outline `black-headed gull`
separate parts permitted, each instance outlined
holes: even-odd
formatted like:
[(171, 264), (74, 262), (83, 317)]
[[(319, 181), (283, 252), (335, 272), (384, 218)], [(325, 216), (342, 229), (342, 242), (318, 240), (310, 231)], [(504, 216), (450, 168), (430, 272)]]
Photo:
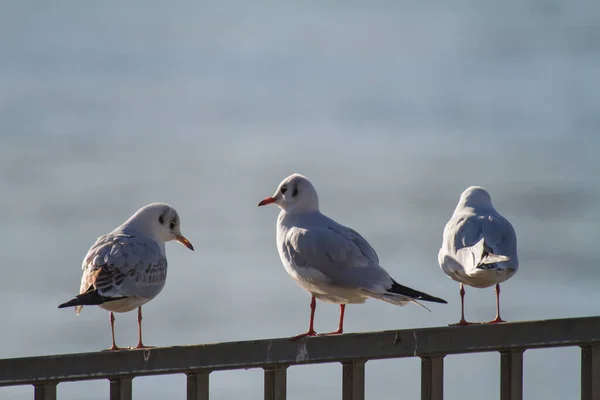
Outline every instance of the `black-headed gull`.
[(114, 312), (128, 312), (138, 307), (138, 343), (136, 348), (144, 348), (142, 340), (142, 305), (150, 301), (160, 293), (165, 284), (167, 273), (167, 262), (165, 248), (165, 241), (177, 240), (193, 251), (193, 245), (181, 234), (179, 217), (175, 209), (165, 203), (153, 203), (142, 208), (121, 225), (111, 232), (98, 238), (89, 250), (82, 263), (83, 274), (81, 282), (80, 294), (68, 302), (61, 304), (59, 308), (75, 306), (75, 311), (78, 315), (84, 305), (96, 305), (110, 312), (112, 343), (110, 350), (117, 350), (114, 333)]
[(517, 245), (516, 234), (510, 222), (500, 215), (493, 207), (489, 193), (483, 188), (476, 186), (471, 186), (462, 193), (457, 206), (443, 233), (443, 243), (438, 255), (438, 261), (441, 268), (449, 277), (460, 283), (461, 309), (461, 319), (457, 325), (469, 325), (464, 316), (464, 284), (481, 289), (495, 285), (497, 316), (490, 323), (504, 322), (500, 316), (500, 283), (505, 281), (514, 275), (518, 268)]
[(298, 174), (293, 174), (282, 181), (274, 195), (261, 201), (258, 205), (262, 206), (273, 203), (281, 209), (277, 222), (277, 247), (283, 264), (287, 272), (300, 286), (311, 294), (311, 311), (308, 331), (291, 339), (297, 339), (303, 337), (316, 335), (314, 328), (314, 317), (317, 299), (331, 303), (340, 304), (340, 316), (338, 330), (327, 334), (343, 334), (345, 305), (363, 303), (369, 298), (375, 298), (400, 306), (410, 303), (420, 304), (418, 300), (445, 303), (446, 301), (398, 284), (379, 264), (379, 260), (375, 251), (363, 237), (355, 231), (332, 220), (319, 211), (319, 202), (316, 190), (307, 178)]

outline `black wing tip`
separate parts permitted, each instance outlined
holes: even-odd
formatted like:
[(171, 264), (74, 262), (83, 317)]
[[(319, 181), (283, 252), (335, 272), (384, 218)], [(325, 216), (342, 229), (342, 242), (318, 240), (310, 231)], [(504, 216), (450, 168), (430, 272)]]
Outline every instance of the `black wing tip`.
[(501, 269), (498, 265), (497, 263), (492, 263), (490, 264), (480, 264), (475, 267), (475, 269), (482, 270), (497, 270)]
[(448, 304), (448, 302), (446, 300), (439, 298), (431, 296), (431, 299), (428, 301), (444, 304)]
[(426, 301), (443, 304), (448, 304), (448, 302), (446, 300), (429, 295), (425, 293), (420, 292), (420, 296), (414, 298), (417, 300)]
[(416, 300), (426, 301), (444, 304), (449, 304), (446, 300), (432, 296), (427, 294), (399, 284), (396, 281), (392, 280), (393, 284), (389, 290), (390, 292), (411, 297)]
[(96, 291), (91, 291), (79, 295), (68, 301), (59, 305), (58, 308), (64, 308), (76, 306), (97, 305), (105, 303), (108, 299), (102, 296)]
[(81, 299), (78, 297), (76, 297), (66, 302), (59, 305), (58, 307), (59, 309), (76, 306), (81, 305)]
[(99, 303), (93, 303), (85, 301), (80, 300), (82, 299), (75, 298), (67, 302), (61, 304), (57, 307), (60, 309), (72, 307), (88, 305), (95, 305)]

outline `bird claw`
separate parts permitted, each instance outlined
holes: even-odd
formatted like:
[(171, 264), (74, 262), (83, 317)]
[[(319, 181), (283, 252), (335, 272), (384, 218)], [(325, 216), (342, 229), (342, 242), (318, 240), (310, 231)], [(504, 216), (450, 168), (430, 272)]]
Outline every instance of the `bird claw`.
[(290, 341), (295, 341), (302, 338), (316, 336), (317, 334), (314, 330), (310, 330), (306, 332), (295, 336), (291, 338), (290, 337)]
[(109, 348), (108, 348), (101, 351), (117, 351), (124, 350), (124, 348), (116, 347), (118, 346), (114, 345)]
[(469, 322), (464, 319), (461, 319), (458, 323), (450, 324), (448, 325), (451, 326), (463, 326), (472, 325), (476, 323)]

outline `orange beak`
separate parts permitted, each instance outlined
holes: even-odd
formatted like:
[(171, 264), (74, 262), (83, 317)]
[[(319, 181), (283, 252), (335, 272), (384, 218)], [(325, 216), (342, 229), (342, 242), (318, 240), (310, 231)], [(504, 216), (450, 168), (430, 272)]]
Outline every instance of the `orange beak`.
[(268, 197), (258, 203), (258, 206), (263, 206), (274, 203), (276, 202), (275, 198), (271, 197)]
[(176, 238), (177, 241), (181, 243), (189, 249), (193, 251), (194, 251), (194, 248), (190, 241), (182, 235), (177, 235)]

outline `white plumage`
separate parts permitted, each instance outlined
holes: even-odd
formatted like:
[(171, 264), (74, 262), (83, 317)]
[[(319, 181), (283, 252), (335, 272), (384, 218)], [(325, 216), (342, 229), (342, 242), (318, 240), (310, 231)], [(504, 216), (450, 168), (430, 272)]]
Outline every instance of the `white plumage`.
[(375, 298), (397, 305), (412, 303), (421, 304), (418, 300), (447, 303), (443, 300), (398, 284), (379, 264), (379, 259), (375, 251), (367, 241), (357, 232), (332, 220), (320, 212), (317, 192), (307, 178), (298, 174), (293, 174), (281, 182), (275, 194), (259, 203), (259, 206), (274, 203), (281, 208), (277, 223), (277, 245), (280, 257), (287, 272), (301, 287), (312, 295), (310, 326), (308, 332), (295, 338), (314, 335), (313, 320), (316, 299), (341, 305), (339, 328), (334, 333), (342, 333), (345, 304), (363, 303), (369, 298)]
[(464, 291), (463, 284), (478, 288), (483, 288), (496, 285), (497, 298), (497, 318), (492, 322), (501, 322), (499, 311), (499, 284), (505, 281), (514, 275), (518, 269), (517, 243), (515, 231), (509, 221), (503, 217), (497, 212), (492, 204), (490, 194), (484, 189), (477, 186), (471, 186), (464, 191), (452, 216), (446, 225), (443, 234), (443, 242), (438, 254), (438, 261), (441, 268), (449, 277), (461, 284), (461, 300), (463, 300), (463, 314), (460, 324), (465, 324), (464, 315)]
[(165, 284), (167, 273), (167, 261), (165, 249), (165, 241), (176, 240), (193, 250), (191, 243), (181, 234), (179, 215), (170, 205), (162, 203), (152, 203), (142, 208), (121, 225), (111, 232), (98, 238), (89, 250), (82, 263), (83, 272), (80, 289), (80, 294), (73, 299), (60, 305), (59, 308), (74, 306), (78, 315), (85, 305), (96, 305), (109, 311), (112, 335), (112, 349), (118, 349), (114, 340), (114, 312), (127, 312), (138, 307), (138, 325), (139, 331), (137, 348), (143, 348), (141, 329), (141, 321), (142, 317), (141, 306), (153, 299), (161, 292)]

